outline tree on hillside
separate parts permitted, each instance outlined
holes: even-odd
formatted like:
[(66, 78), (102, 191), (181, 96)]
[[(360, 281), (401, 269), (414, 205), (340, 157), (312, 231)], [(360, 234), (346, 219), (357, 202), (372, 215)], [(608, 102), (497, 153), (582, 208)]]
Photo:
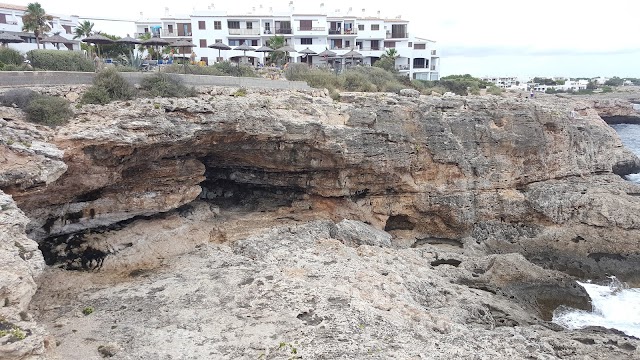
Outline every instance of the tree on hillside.
[(398, 51), (394, 48), (389, 48), (373, 65), (377, 67), (381, 68), (387, 71), (395, 73), (397, 70), (395, 64), (396, 59), (399, 55)]
[[(284, 46), (285, 46), (286, 42), (285, 37), (276, 35), (267, 40), (267, 45), (271, 48), (275, 50)], [(279, 64), (283, 63), (287, 60), (285, 59), (286, 55), (283, 51), (275, 51), (270, 54), (270, 60), (272, 63)]]
[(48, 22), (53, 20), (53, 17), (51, 15), (47, 15), (45, 11), (38, 2), (34, 3), (28, 3), (27, 9), (22, 17), (23, 23), (23, 31), (29, 31), (33, 32), (35, 36), (38, 50), (40, 48), (40, 36), (52, 30)]
[(93, 31), (94, 23), (91, 22), (87, 20), (85, 20), (85, 21), (75, 28), (75, 34), (74, 39), (86, 37), (93, 35)]
[(606, 81), (604, 85), (611, 86), (619, 86), (623, 85), (624, 81), (625, 80), (619, 77), (615, 76), (614, 77)]

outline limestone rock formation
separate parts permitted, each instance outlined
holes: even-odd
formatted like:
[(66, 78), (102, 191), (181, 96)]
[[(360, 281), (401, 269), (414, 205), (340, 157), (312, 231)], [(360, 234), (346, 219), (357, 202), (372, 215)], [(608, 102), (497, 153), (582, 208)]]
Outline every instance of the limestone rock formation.
[[(249, 93), (246, 97), (231, 97), (213, 90), (194, 99), (146, 99), (103, 106), (83, 106), (73, 123), (57, 130), (51, 142), (63, 151), (67, 170), (56, 182), (8, 190), (31, 218), (30, 236), (40, 239), (113, 224), (138, 216), (147, 216), (174, 209), (197, 198), (203, 181), (215, 185), (260, 187), (278, 191), (303, 193), (337, 203), (350, 202), (354, 205), (350, 216), (391, 232), (408, 244), (419, 239), (440, 239), (455, 241), (479, 252), (511, 252), (515, 247), (535, 262), (586, 276), (596, 276), (614, 270), (626, 280), (634, 280), (628, 264), (638, 264), (637, 238), (638, 215), (627, 208), (618, 209), (628, 221), (624, 224), (617, 221), (601, 222), (599, 205), (585, 200), (604, 184), (613, 189), (605, 194), (609, 202), (636, 204), (635, 189), (613, 174), (625, 174), (639, 168), (639, 159), (624, 148), (615, 133), (588, 103), (554, 97), (536, 100), (493, 97), (421, 97), (417, 99), (388, 94), (343, 93), (339, 104), (324, 95), (308, 92)], [(558, 216), (544, 209), (547, 205), (536, 199), (547, 186), (566, 186)], [(602, 231), (602, 226), (626, 239), (612, 243)], [(581, 253), (574, 252), (576, 236), (587, 240)], [(550, 237), (556, 246), (542, 246)]]
[(20, 210), (9, 196), (0, 191), (0, 331), (4, 331), (7, 335), (0, 336), (0, 359), (20, 359), (30, 356), (42, 355), (44, 351), (44, 331), (33, 321), (31, 316), (28, 312), (28, 306), (37, 289), (35, 280), (44, 270), (44, 260), (36, 242), (26, 237), (25, 228), (29, 220)]

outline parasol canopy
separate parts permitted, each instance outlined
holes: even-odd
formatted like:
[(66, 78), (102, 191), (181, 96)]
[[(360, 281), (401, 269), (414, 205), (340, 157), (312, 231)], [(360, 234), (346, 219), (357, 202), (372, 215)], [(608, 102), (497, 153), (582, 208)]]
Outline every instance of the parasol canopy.
[(214, 44), (207, 46), (210, 48), (217, 49), (219, 50), (219, 54), (218, 58), (222, 57), (221, 56), (221, 50), (230, 50), (231, 48), (231, 47), (221, 42), (215, 42)]
[(21, 43), (25, 41), (21, 38), (19, 36), (4, 32), (0, 32), (0, 43), (2, 44), (15, 43)]
[(259, 52), (265, 52), (263, 53), (270, 52), (274, 52), (275, 50), (267, 46), (262, 46), (254, 51)]
[(327, 57), (334, 57), (338, 54), (330, 50), (326, 49), (325, 50), (318, 54), (318, 56)]
[(311, 55), (318, 55), (317, 53), (307, 47), (307, 48), (298, 52), (298, 53), (302, 54)]
[(140, 44), (141, 42), (141, 40), (133, 38), (127, 35), (128, 36), (114, 41), (116, 42), (114, 43), (127, 44)]

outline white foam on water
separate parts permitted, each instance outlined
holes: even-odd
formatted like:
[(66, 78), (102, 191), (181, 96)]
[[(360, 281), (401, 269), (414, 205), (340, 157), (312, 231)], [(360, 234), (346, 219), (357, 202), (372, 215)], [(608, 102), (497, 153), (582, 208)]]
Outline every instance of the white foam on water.
[(561, 307), (555, 310), (553, 314), (553, 322), (569, 329), (578, 329), (590, 326), (598, 326), (616, 329), (626, 334), (640, 338), (640, 289), (632, 288), (627, 288), (620, 283), (615, 277), (612, 277), (612, 282), (609, 286), (578, 282), (587, 292), (592, 300), (593, 311), (592, 312), (565, 307)]
[(625, 176), (626, 180), (636, 183), (640, 183), (640, 173), (635, 173), (637, 174), (629, 174)]

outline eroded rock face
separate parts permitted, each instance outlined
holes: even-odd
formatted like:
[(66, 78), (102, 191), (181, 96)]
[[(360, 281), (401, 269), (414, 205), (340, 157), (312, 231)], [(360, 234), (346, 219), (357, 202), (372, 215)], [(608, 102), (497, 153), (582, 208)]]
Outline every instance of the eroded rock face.
[[(190, 202), (200, 194), (200, 182), (224, 182), (304, 193), (339, 203), (349, 201), (358, 209), (356, 218), (406, 239), (447, 239), (463, 243), (470, 251), (509, 252), (515, 249), (545, 266), (559, 257), (565, 271), (592, 277), (613, 269), (623, 270), (625, 260), (636, 261), (638, 214), (630, 210), (636, 206), (635, 188), (613, 174), (638, 170), (640, 160), (623, 147), (615, 132), (603, 122), (589, 103), (559, 98), (547, 98), (538, 100), (491, 97), (421, 97), (417, 99), (388, 94), (342, 94), (342, 104), (321, 95), (302, 92), (249, 93), (246, 97), (230, 97), (215, 91), (195, 99), (146, 99), (103, 106), (84, 106), (73, 123), (57, 130), (52, 142), (63, 151), (68, 170), (56, 181), (48, 185), (8, 190), (31, 218), (30, 235), (39, 239), (117, 223), (122, 220), (163, 212)], [(594, 203), (580, 193), (597, 193), (603, 182), (612, 189)], [(617, 210), (616, 218), (603, 216), (602, 205), (632, 204)], [(576, 254), (574, 233), (590, 241)], [(626, 239), (613, 242), (601, 231), (603, 226), (611, 233), (619, 234)], [(559, 201), (544, 202), (553, 194), (538, 189), (557, 188)], [(551, 237), (555, 246), (541, 246)], [(634, 275), (627, 271), (621, 275), (629, 280)]]
[[(296, 355), (312, 359), (363, 358), (440, 359), (461, 358), (488, 359), (527, 358), (632, 359), (639, 355), (640, 341), (613, 333), (601, 332), (562, 331), (541, 320), (527, 308), (535, 303), (531, 290), (556, 286), (558, 301), (566, 296), (565, 275), (529, 264), (522, 256), (503, 255), (475, 258), (445, 252), (435, 247), (398, 249), (364, 245), (347, 246), (332, 236), (337, 225), (331, 221), (312, 221), (254, 230), (252, 234), (220, 244), (204, 244), (191, 253), (173, 258), (157, 271), (135, 273), (109, 281), (104, 273), (49, 271), (44, 280), (51, 285), (38, 294), (33, 305), (54, 336), (63, 340), (54, 355), (71, 360), (95, 356), (107, 346), (118, 349), (117, 355), (126, 358), (154, 358), (171, 357), (255, 359), (260, 357), (280, 359)], [(486, 290), (460, 285), (461, 278), (473, 279), (480, 269), (485, 270), (478, 281), (488, 284)], [(436, 259), (458, 259), (459, 265), (435, 264)], [(91, 306), (96, 310), (89, 316), (77, 315), (84, 306)], [(149, 223), (161, 232), (163, 221)], [(522, 305), (511, 300), (511, 296), (519, 297)]]
[(10, 335), (0, 336), (0, 359), (21, 359), (32, 355), (33, 359), (44, 353), (44, 331), (33, 321), (31, 316), (28, 312), (28, 306), (37, 288), (35, 280), (44, 270), (44, 260), (36, 242), (26, 237), (25, 228), (29, 220), (20, 210), (9, 196), (0, 191), (0, 330), (8, 331)]

